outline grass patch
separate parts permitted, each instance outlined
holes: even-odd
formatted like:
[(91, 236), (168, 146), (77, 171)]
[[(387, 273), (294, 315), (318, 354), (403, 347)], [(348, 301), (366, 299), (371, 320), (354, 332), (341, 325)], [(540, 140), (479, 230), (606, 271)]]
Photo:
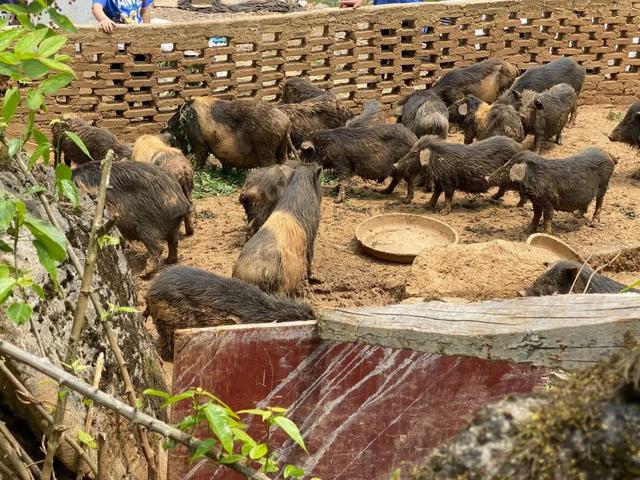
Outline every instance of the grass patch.
[(607, 118), (609, 120), (619, 122), (623, 119), (624, 115), (622, 112), (615, 111), (611, 109), (608, 113)]
[(196, 171), (194, 178), (194, 190), (192, 196), (196, 199), (218, 196), (229, 196), (235, 194), (242, 185), (246, 177), (246, 171), (233, 169), (226, 171), (213, 167), (207, 167), (207, 168)]
[(337, 177), (334, 173), (328, 172), (323, 172), (325, 173), (321, 173), (320, 179), (321, 183), (321, 185), (326, 185), (330, 184), (334, 181), (335, 181)]

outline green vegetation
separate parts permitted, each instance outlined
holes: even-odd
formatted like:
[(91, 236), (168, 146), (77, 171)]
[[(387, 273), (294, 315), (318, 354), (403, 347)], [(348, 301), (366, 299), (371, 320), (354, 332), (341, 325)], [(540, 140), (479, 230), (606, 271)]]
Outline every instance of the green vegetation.
[(613, 121), (619, 122), (623, 119), (624, 115), (623, 113), (618, 111), (610, 110), (607, 116), (607, 119)]
[(225, 171), (214, 167), (208, 166), (207, 168), (196, 171), (194, 179), (195, 186), (192, 196), (196, 199), (219, 196), (230, 196), (236, 193), (239, 188), (244, 182), (246, 175), (246, 171), (236, 169)]

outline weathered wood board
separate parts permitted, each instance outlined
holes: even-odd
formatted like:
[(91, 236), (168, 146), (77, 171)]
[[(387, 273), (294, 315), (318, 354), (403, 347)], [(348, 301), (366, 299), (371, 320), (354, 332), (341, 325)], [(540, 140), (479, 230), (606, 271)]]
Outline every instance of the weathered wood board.
[(461, 304), (437, 302), (409, 303), (383, 307), (372, 307), (323, 311), (318, 322), (319, 333), (322, 339), (344, 342), (359, 342), (387, 347), (411, 349), (415, 351), (445, 355), (465, 355), (488, 359), (500, 359), (519, 363), (524, 362), (547, 367), (578, 368), (592, 364), (607, 355), (621, 350), (634, 338), (640, 338), (640, 295), (630, 293), (609, 295), (572, 295), (522, 298), (513, 300)]
[[(432, 448), (452, 436), (463, 427), (477, 409), (508, 394), (527, 393), (540, 383), (547, 369), (500, 361), (442, 355), (353, 343), (337, 343), (318, 338), (315, 321), (291, 323), (244, 325), (178, 331), (176, 337), (174, 368), (174, 392), (198, 386), (217, 394), (234, 409), (274, 406), (288, 407), (288, 415), (299, 427), (309, 451), (309, 456), (279, 434), (271, 437), (274, 447), (279, 446), (281, 464), (292, 463), (304, 467), (307, 479), (316, 476), (328, 480), (358, 480), (389, 479), (392, 471), (404, 461), (418, 461)], [(189, 453), (179, 449), (170, 451), (169, 479), (214, 480), (241, 479), (238, 475), (223, 468), (213, 469), (210, 464), (189, 462)], [(188, 401), (175, 405), (172, 421), (176, 422), (190, 413)], [(264, 438), (264, 430), (257, 420), (250, 424), (249, 433), (256, 439)]]

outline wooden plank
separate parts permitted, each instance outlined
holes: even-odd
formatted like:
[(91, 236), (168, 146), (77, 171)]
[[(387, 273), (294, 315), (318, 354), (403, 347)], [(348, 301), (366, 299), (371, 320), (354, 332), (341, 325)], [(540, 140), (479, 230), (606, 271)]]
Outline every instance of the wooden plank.
[(640, 295), (630, 293), (610, 295), (573, 295), (523, 298), (505, 301), (490, 301), (466, 304), (437, 302), (407, 303), (384, 307), (370, 307), (355, 309), (342, 309), (320, 312), (318, 326), (320, 338), (343, 342), (358, 342), (395, 348), (406, 348), (422, 352), (446, 355), (463, 355), (530, 363), (534, 365), (572, 369), (587, 366), (610, 354), (625, 349), (632, 338), (640, 338)]

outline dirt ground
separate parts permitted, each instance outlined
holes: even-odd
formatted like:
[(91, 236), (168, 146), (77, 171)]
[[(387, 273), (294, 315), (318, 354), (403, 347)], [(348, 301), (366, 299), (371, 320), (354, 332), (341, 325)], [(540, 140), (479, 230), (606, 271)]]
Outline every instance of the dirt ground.
[[(400, 202), (406, 191), (403, 183), (390, 197), (376, 192), (382, 186), (357, 180), (345, 204), (333, 204), (332, 185), (323, 186), (322, 216), (315, 249), (313, 268), (315, 276), (322, 280), (321, 284), (304, 286), (303, 296), (315, 307), (328, 308), (391, 304), (403, 299), (405, 281), (411, 267), (377, 260), (361, 251), (354, 237), (355, 228), (361, 222), (377, 214), (395, 212), (436, 215), (457, 230), (461, 243), (483, 242), (495, 239), (523, 242), (526, 238), (525, 229), (532, 215), (530, 203), (524, 209), (516, 208), (518, 197), (510, 191), (502, 203), (491, 202), (489, 195), (471, 196), (456, 192), (453, 211), (445, 218), (424, 208), (429, 195), (417, 190), (413, 205), (405, 205)], [(549, 157), (564, 157), (590, 146), (600, 146), (618, 158), (618, 164), (612, 178), (602, 214), (602, 222), (599, 228), (589, 228), (586, 223), (593, 210), (593, 203), (585, 219), (572, 214), (556, 212), (553, 233), (569, 244), (585, 258), (591, 254), (640, 244), (640, 182), (631, 178), (632, 174), (640, 170), (640, 157), (635, 149), (626, 145), (609, 142), (604, 133), (612, 130), (616, 122), (607, 118), (610, 110), (623, 111), (622, 106), (581, 106), (575, 127), (566, 131), (563, 146), (547, 144)], [(226, 197), (213, 197), (195, 201), (198, 213), (195, 235), (181, 240), (179, 253), (180, 263), (229, 276), (244, 243), (245, 217), (236, 195)], [(136, 246), (137, 251), (132, 256), (134, 273), (138, 271), (144, 259), (143, 247)], [(149, 283), (136, 277), (140, 304), (144, 307), (144, 295)], [(640, 272), (625, 272), (615, 276), (626, 283), (640, 278)], [(486, 264), (478, 269), (477, 275), (483, 275), (483, 270), (492, 266)], [(460, 134), (453, 134), (451, 140), (462, 141)]]

